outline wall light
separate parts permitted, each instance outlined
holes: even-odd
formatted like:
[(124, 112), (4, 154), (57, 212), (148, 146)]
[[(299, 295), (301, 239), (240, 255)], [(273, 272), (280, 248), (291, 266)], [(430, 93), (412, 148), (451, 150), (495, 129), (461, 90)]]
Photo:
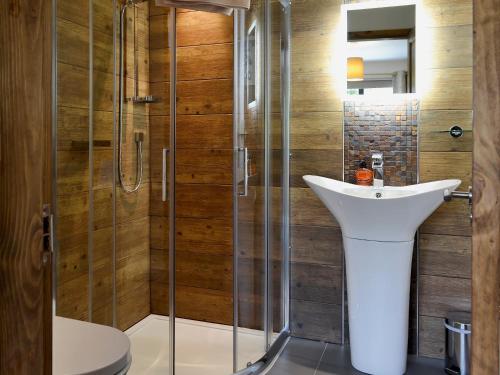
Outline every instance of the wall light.
[(363, 58), (359, 57), (350, 57), (348, 58), (347, 59), (347, 77), (348, 81), (360, 81), (364, 80), (364, 63)]

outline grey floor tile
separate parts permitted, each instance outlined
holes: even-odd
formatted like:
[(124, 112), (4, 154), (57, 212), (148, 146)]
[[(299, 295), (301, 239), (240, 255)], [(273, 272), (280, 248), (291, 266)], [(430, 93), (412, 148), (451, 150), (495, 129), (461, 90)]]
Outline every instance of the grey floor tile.
[(445, 374), (444, 369), (444, 361), (442, 360), (419, 357), (410, 356), (408, 362), (408, 368), (407, 375), (441, 375)]
[(338, 364), (339, 366), (350, 367), (350, 353), (349, 346), (345, 345), (345, 346), (341, 345), (327, 344), (322, 360), (323, 363), (332, 364)]
[(328, 344), (317, 371), (316, 375), (328, 375), (332, 374), (345, 375), (362, 375), (365, 373), (358, 371), (351, 366), (350, 356), (350, 352), (348, 346), (344, 346), (338, 345)]
[(273, 367), (268, 373), (270, 375), (314, 375), (315, 371), (318, 366), (326, 345), (325, 343), (302, 339), (295, 338), (291, 338), (289, 342)]
[(351, 367), (344, 367), (337, 365), (331, 364), (321, 363), (314, 375), (366, 375), (366, 374), (358, 371)]
[(302, 358), (291, 358), (287, 360), (279, 360), (268, 373), (268, 375), (314, 375), (318, 363), (314, 361)]
[[(270, 375), (363, 375), (365, 374), (351, 367), (349, 346), (328, 344), (304, 339), (292, 338), (273, 367), (268, 373)], [(408, 367), (406, 375), (443, 375), (444, 362), (440, 360), (409, 356), (408, 361)]]
[(326, 347), (326, 343), (311, 340), (296, 338), (292, 337), (282, 353), (286, 357), (293, 357), (297, 356), (313, 360), (319, 361)]
[[(321, 361), (321, 362), (315, 375), (364, 375), (364, 373), (358, 371), (351, 366), (349, 348), (338, 345), (329, 344), (326, 349)], [(410, 356), (408, 359), (408, 366), (406, 375), (443, 375), (444, 373), (443, 367), (444, 367), (443, 361), (440, 360), (428, 359), (420, 357)]]

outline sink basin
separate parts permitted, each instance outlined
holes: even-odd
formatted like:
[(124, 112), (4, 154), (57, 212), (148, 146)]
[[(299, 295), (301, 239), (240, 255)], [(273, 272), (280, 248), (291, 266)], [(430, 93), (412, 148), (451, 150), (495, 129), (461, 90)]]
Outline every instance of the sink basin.
[(319, 176), (304, 176), (303, 178), (329, 210), (339, 223), (342, 231), (346, 265), (350, 343), (352, 365), (357, 369), (369, 374), (392, 375), (403, 375), (406, 370), (411, 267), (415, 233), (420, 224), (444, 202), (444, 196), (458, 187), (462, 181), (456, 179), (431, 182), (403, 187), (386, 186), (379, 188), (354, 185)]
[(387, 186), (380, 188), (355, 185), (319, 176), (303, 176), (306, 182), (320, 198), (340, 224), (344, 236), (351, 238), (380, 241), (412, 241), (419, 225), (436, 209), (443, 203), (444, 193), (447, 190), (451, 192), (460, 185), (461, 180), (445, 180), (400, 187)]

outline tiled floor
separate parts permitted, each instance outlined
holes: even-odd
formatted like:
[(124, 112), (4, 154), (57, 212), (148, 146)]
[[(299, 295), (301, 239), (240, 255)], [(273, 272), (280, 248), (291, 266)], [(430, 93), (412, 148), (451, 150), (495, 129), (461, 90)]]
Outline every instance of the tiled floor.
[[(289, 342), (273, 367), (268, 373), (268, 375), (358, 375), (364, 374), (351, 367), (350, 360), (349, 349), (342, 346), (295, 338), (292, 338)], [(445, 374), (443, 368), (443, 361), (423, 358), (409, 357), (407, 375), (441, 375)]]

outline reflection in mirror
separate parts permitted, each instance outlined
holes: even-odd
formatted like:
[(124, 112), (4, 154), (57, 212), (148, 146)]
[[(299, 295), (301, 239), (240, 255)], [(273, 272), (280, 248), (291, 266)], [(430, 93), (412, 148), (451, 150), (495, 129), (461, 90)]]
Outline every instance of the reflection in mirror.
[(351, 96), (411, 93), (415, 92), (416, 72), (415, 5), (411, 5), (369, 8), (359, 8), (359, 5), (347, 10), (347, 94)]
[(257, 49), (256, 38), (256, 21), (251, 24), (251, 25), (248, 31), (247, 38), (246, 64), (247, 91), (247, 99), (248, 109), (256, 106), (257, 95), (256, 90), (256, 58), (257, 54), (256, 47)]

